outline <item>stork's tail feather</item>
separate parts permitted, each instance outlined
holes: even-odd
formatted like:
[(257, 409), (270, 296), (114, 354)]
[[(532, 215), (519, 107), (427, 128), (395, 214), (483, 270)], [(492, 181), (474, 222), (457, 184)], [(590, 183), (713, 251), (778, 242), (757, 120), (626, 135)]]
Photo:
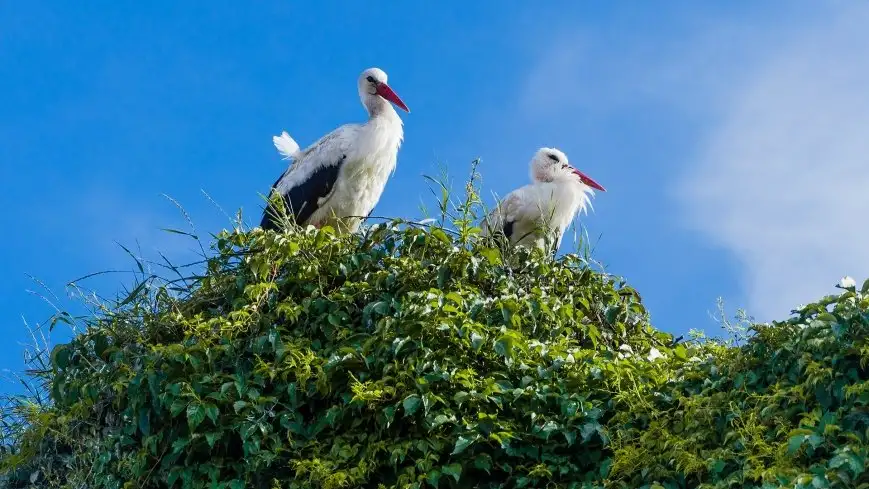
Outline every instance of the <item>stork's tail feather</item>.
[(273, 137), (273, 142), (278, 151), (283, 157), (283, 159), (296, 159), (300, 149), (298, 143), (284, 130), (281, 135)]

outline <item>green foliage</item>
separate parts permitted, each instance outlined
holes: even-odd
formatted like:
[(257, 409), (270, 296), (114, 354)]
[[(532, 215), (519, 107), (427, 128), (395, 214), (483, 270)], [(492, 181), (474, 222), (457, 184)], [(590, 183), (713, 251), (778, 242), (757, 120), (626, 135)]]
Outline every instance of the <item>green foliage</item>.
[[(517, 251), (522, 268), (503, 266), (501, 251), (475, 241), (472, 247), (457, 246), (446, 229), (391, 225), (376, 226), (361, 237), (311, 229), (290, 234), (225, 232), (218, 237), (206, 277), (182, 300), (158, 288), (140, 287), (115, 310), (96, 319), (86, 332), (52, 351), (51, 391), (54, 404), (37, 424), (75, 452), (75, 465), (65, 477), (97, 487), (288, 487), (499, 487), (502, 483), (529, 488), (547, 481), (595, 484), (612, 462), (606, 423), (617, 408), (632, 410), (645, 403), (652, 389), (667, 379), (662, 365), (619, 359), (615, 353), (623, 343), (640, 352), (670, 342), (670, 336), (652, 331), (636, 292), (590, 269), (574, 254), (557, 263), (541, 253)], [(21, 438), (22, 454), (34, 454), (26, 448), (45, 435), (34, 432)], [(8, 459), (6, 464), (22, 463), (23, 456)]]
[(751, 325), (752, 335), (741, 348), (708, 341), (690, 348), (688, 361), (674, 367), (671, 382), (656, 395), (657, 402), (647, 409), (633, 410), (614, 431), (614, 463), (611, 478), (633, 488), (654, 480), (666, 487), (769, 487), (824, 488), (869, 487), (867, 464), (869, 453), (869, 342), (869, 280), (860, 291), (852, 289), (801, 308), (789, 321)]
[(373, 226), (358, 235), (339, 235), (331, 229), (295, 229), (288, 233), (226, 231), (217, 236), (203, 276), (171, 282), (144, 279), (113, 306), (88, 319), (82, 334), (50, 351), (50, 365), (34, 374), (44, 382), (52, 403), (18, 403), (3, 416), (24, 420), (0, 453), (0, 468), (8, 487), (178, 488), (521, 488), (868, 487), (869, 387), (867, 382), (869, 295), (853, 289), (803, 308), (790, 321), (754, 326), (744, 342), (695, 341), (673, 345), (672, 336), (653, 329), (637, 292), (616, 278), (591, 268), (581, 256), (570, 254), (555, 260), (539, 251), (508, 250), (480, 238), (465, 210), (457, 205), (456, 230), (395, 222)]

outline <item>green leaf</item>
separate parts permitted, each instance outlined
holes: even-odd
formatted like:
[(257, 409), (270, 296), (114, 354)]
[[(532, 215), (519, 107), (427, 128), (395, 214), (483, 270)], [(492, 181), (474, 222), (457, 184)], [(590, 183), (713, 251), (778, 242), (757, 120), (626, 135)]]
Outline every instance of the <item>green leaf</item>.
[(581, 428), (580, 432), (583, 442), (587, 442), (591, 437), (594, 434), (599, 430), (600, 424), (596, 422), (589, 422), (584, 424)]
[(508, 335), (503, 335), (495, 342), (494, 346), (494, 350), (496, 353), (505, 357), (510, 358), (513, 356), (513, 338)]
[(177, 438), (172, 444), (172, 453), (180, 453), (186, 448), (189, 443), (189, 439), (185, 438)]
[(187, 416), (188, 425), (191, 431), (195, 430), (204, 420), (206, 416), (204, 406), (197, 404), (191, 404), (187, 408), (186, 412)]
[(439, 289), (444, 290), (449, 281), (451, 277), (452, 273), (450, 266), (445, 264), (440, 267), (439, 269), (437, 281), (438, 287)]
[(218, 420), (219, 415), (219, 411), (218, 407), (214, 404), (210, 403), (206, 403), (204, 406), (205, 413), (208, 418), (216, 425)]
[(238, 414), (240, 410), (241, 410), (247, 406), (248, 406), (248, 403), (240, 400), (233, 403), (233, 408), (235, 413)]
[(182, 399), (175, 399), (172, 403), (170, 407), (170, 412), (173, 418), (187, 409), (188, 403)]
[(485, 453), (481, 453), (475, 457), (474, 462), (474, 467), (478, 469), (483, 470), (489, 473), (492, 467), (492, 459), (490, 455)]
[(471, 437), (459, 436), (456, 442), (453, 450), (451, 455), (455, 455), (459, 454), (463, 452), (471, 445), (475, 442), (476, 437)]
[(96, 334), (93, 339), (94, 343), (94, 351), (99, 358), (104, 359), (104, 354), (108, 346), (108, 341), (105, 335), (101, 334)]
[(222, 437), (222, 433), (220, 432), (210, 432), (205, 434), (205, 437), (209, 447), (213, 449), (216, 442), (218, 440)]
[(411, 416), (417, 411), (420, 406), (422, 402), (420, 396), (413, 394), (405, 398), (403, 402), (403, 407), (405, 412), (405, 416)]
[(443, 243), (448, 244), (448, 245), (452, 244), (450, 239), (444, 231), (438, 228), (435, 228), (431, 230), (430, 234), (435, 238)]
[(679, 344), (672, 350), (676, 358), (682, 361), (687, 361), (688, 357), (686, 348), (681, 344)]
[(428, 472), (426, 477), (426, 481), (433, 487), (438, 487), (438, 483), (442, 474), (439, 470), (433, 469)]
[(482, 345), (484, 340), (483, 336), (479, 335), (478, 333), (474, 332), (471, 336), (471, 344), (472, 348), (476, 351), (478, 351)]
[(800, 435), (795, 435), (791, 437), (788, 443), (788, 454), (793, 454), (797, 452), (800, 448), (805, 440), (807, 439), (807, 435), (798, 434)]
[(436, 416), (432, 423), (432, 427), (436, 427), (448, 422), (449, 422), (450, 418), (445, 415), (441, 414)]
[(52, 349), (51, 357), (53, 366), (59, 370), (63, 370), (68, 367), (71, 354), (70, 353), (69, 346), (64, 344), (59, 344)]
[(501, 265), (501, 258), (499, 250), (492, 248), (484, 248), (478, 251), (480, 255), (484, 257), (488, 261), (490, 265)]
[(457, 483), (460, 479), (462, 471), (462, 465), (458, 463), (455, 463), (441, 467), (441, 472), (454, 478)]
[(599, 466), (598, 472), (600, 479), (605, 479), (609, 477), (609, 473), (615, 458), (610, 457), (602, 461)]

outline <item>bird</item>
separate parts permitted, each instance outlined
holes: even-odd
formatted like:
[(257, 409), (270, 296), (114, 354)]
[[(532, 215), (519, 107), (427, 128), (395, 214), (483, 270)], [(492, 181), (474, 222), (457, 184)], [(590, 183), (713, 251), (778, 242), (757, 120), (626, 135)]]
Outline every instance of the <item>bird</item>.
[(564, 232), (578, 213), (587, 212), (587, 208), (591, 206), (590, 197), (594, 195), (594, 189), (606, 192), (604, 188), (588, 176), (571, 165), (566, 155), (558, 149), (543, 147), (536, 152), (530, 162), (530, 175), (532, 183), (511, 191), (481, 223), (482, 236), (502, 235), (512, 245), (544, 248), (547, 241), (554, 245), (553, 251), (558, 251)]
[(272, 138), (274, 145), (285, 160), (291, 160), (289, 167), (273, 184), (270, 191), (270, 204), (265, 207), (260, 227), (265, 230), (278, 230), (282, 221), (279, 210), (273, 207), (271, 196), (279, 194), (291, 221), (299, 225), (320, 227), (330, 225), (339, 232), (355, 232), (364, 218), (368, 217), (379, 200), (390, 176), (396, 167), (398, 150), (403, 140), (403, 123), (392, 104), (409, 113), (409, 108), (387, 83), (387, 74), (377, 67), (364, 70), (359, 77), (357, 83), (360, 99), (368, 114), (368, 120), (364, 123), (346, 124), (327, 134), (303, 150), (286, 131)]

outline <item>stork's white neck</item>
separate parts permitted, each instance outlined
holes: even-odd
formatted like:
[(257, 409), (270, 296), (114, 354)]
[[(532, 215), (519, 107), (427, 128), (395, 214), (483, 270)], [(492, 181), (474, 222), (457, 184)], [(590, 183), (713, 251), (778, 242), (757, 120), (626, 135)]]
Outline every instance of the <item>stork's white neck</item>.
[(590, 197), (591, 189), (582, 183), (565, 179), (552, 182), (538, 184), (542, 198), (547, 202), (547, 212), (551, 212), (552, 225), (563, 231), (579, 212), (586, 212), (590, 204)]
[(378, 95), (365, 94), (362, 99), (364, 105), (369, 115), (369, 119), (374, 119), (380, 117), (382, 117), (398, 119), (398, 115), (391, 103)]
[(369, 114), (369, 118), (365, 126), (374, 146), (370, 150), (375, 150), (376, 147), (383, 148), (393, 147), (396, 151), (403, 138), (403, 123), (397, 112), (390, 102), (377, 95), (369, 95), (363, 98), (363, 102)]

